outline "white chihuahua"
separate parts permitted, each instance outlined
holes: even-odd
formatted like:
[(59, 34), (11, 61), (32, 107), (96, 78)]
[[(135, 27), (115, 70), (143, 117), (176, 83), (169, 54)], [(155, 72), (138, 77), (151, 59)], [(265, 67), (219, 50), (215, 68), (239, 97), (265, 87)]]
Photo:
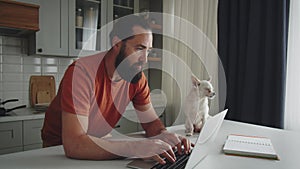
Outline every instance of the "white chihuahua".
[(186, 118), (185, 122), (186, 134), (188, 136), (192, 136), (194, 132), (200, 132), (204, 124), (209, 116), (209, 112), (208, 99), (213, 99), (215, 95), (215, 93), (212, 85), (210, 81), (211, 80), (203, 80), (201, 81), (194, 76), (191, 77), (192, 82), (192, 86), (193, 86), (186, 98), (185, 101), (184, 109)]

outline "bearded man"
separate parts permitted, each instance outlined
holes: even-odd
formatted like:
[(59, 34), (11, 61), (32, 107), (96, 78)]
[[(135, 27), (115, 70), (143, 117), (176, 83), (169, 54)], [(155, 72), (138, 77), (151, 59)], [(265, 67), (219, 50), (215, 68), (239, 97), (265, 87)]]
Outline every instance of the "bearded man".
[[(117, 159), (127, 157), (151, 158), (162, 164), (166, 163), (164, 158), (172, 162), (176, 160), (173, 150), (177, 149), (181, 152), (184, 146), (185, 153), (189, 153), (191, 146), (190, 141), (184, 137), (167, 131), (165, 127), (159, 119), (150, 101), (150, 92), (146, 77), (142, 71), (144, 66), (147, 62), (147, 56), (152, 47), (152, 43), (153, 39), (152, 32), (147, 23), (140, 17), (134, 15), (120, 19), (114, 23), (110, 36), (112, 46), (110, 50), (93, 55), (78, 59), (68, 67), (60, 84), (58, 92), (56, 96), (51, 103), (45, 115), (44, 125), (42, 131), (43, 147), (63, 145), (66, 157), (78, 159), (98, 160)], [(127, 106), (131, 101), (133, 104), (140, 122), (146, 134), (149, 139), (129, 140), (119, 140), (111, 139), (107, 136), (113, 129), (121, 117)]]

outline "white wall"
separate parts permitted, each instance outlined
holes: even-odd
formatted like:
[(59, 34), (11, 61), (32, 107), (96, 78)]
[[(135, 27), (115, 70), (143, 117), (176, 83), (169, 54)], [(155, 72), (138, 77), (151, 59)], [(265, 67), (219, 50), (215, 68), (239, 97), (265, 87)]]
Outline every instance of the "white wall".
[(54, 75), (56, 82), (56, 90), (63, 75), (65, 70), (70, 63), (72, 63), (74, 58), (69, 58), (49, 56), (27, 56), (27, 40), (24, 38), (9, 37), (5, 36), (0, 36), (0, 99), (5, 100), (15, 98), (19, 99), (19, 102), (11, 103), (7, 103), (4, 108), (10, 108), (19, 105), (23, 104), (30, 105), (29, 100), (29, 79), (31, 75)]

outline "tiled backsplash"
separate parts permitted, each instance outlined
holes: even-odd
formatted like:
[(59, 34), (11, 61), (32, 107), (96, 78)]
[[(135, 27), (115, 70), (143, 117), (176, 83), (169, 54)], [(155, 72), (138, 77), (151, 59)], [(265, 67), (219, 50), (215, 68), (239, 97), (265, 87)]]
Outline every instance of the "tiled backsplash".
[(5, 104), (5, 108), (10, 108), (18, 105), (25, 104), (30, 107), (29, 98), (29, 80), (31, 75), (52, 75), (55, 77), (56, 85), (56, 91), (61, 79), (68, 65), (72, 63), (75, 58), (69, 58), (50, 56), (42, 56), (36, 55), (32, 56), (28, 56), (26, 52), (27, 44), (27, 40), (22, 38), (0, 36), (0, 99), (5, 100), (15, 98), (19, 99), (19, 102), (9, 103)]

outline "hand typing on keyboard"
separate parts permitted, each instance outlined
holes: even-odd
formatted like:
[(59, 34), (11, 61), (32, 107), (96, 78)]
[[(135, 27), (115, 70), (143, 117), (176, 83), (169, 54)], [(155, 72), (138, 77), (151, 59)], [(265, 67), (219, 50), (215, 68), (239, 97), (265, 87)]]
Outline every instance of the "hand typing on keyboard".
[(162, 153), (156, 155), (151, 158), (162, 164), (166, 164), (167, 162), (168, 161), (172, 163), (174, 163), (177, 159), (175, 154), (173, 150), (176, 150), (177, 154), (180, 155), (185, 154), (189, 154), (193, 145), (191, 143), (188, 139), (182, 136), (178, 135), (174, 133), (171, 133), (166, 130), (162, 132), (158, 135), (151, 138), (156, 139), (157, 139), (161, 140), (166, 143), (171, 147), (170, 149)]
[(152, 138), (163, 140), (161, 141), (163, 141), (169, 144), (170, 146), (174, 148), (175, 147), (177, 148), (179, 153), (181, 154), (184, 151), (187, 155), (190, 151), (192, 146), (190, 140), (180, 135), (174, 134), (176, 133), (171, 133), (166, 130), (162, 132), (160, 132), (162, 133)]
[[(136, 157), (144, 159), (150, 159), (154, 160), (160, 164), (163, 165), (169, 163), (175, 163), (178, 159), (179, 156), (189, 154), (193, 145), (191, 143), (188, 139), (182, 136), (172, 133), (169, 132), (165, 130), (166, 131), (160, 131), (162, 132), (158, 135), (140, 140), (138, 140), (127, 142), (129, 144), (123, 145), (124, 149), (130, 150), (129, 154), (123, 156), (130, 157)], [(175, 153), (173, 152), (176, 151), (177, 155), (177, 157)]]
[(190, 156), (190, 153), (187, 154), (183, 153), (179, 153), (179, 152), (175, 150), (176, 160), (174, 163), (168, 162), (165, 163), (167, 164), (161, 164), (159, 163), (153, 166), (151, 169), (184, 169)]

